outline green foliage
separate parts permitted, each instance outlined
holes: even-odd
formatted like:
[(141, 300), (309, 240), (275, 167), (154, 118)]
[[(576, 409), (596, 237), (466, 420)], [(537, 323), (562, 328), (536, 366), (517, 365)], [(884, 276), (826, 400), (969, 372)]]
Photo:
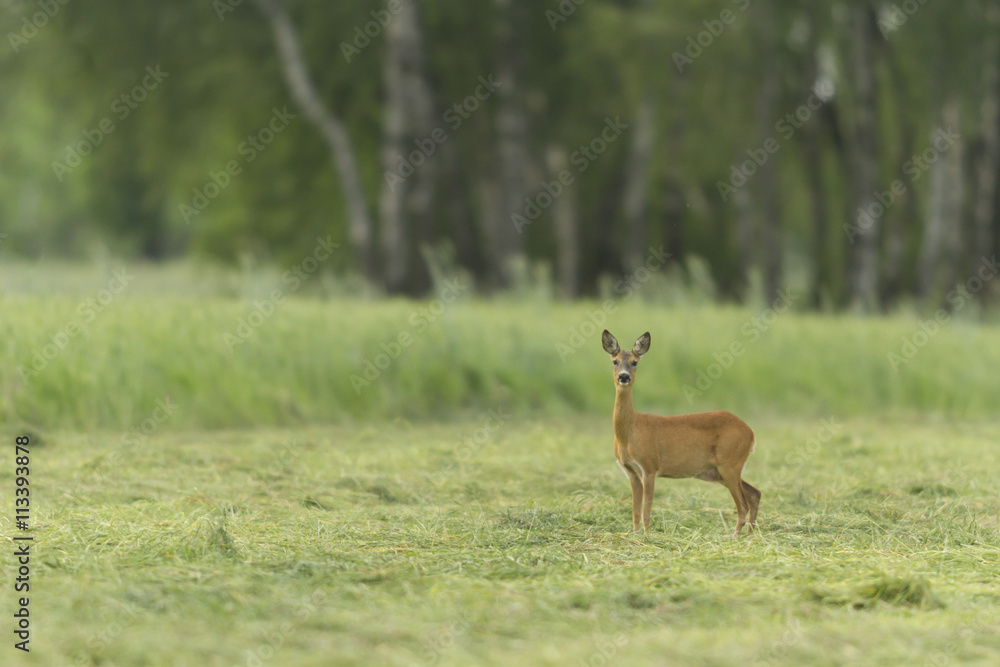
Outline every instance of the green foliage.
[[(318, 233), (346, 238), (344, 202), (330, 156), (318, 130), (301, 116), (250, 163), (239, 151), (242, 142), (265, 126), (273, 108), (295, 108), (274, 51), (271, 29), (251, 2), (231, 4), (186, 0), (161, 7), (111, 0), (59, 4), (58, 10), (27, 43), (1, 51), (0, 122), (13, 130), (0, 137), (0, 228), (10, 235), (6, 249), (26, 256), (126, 254), (158, 259), (193, 252), (235, 262), (246, 257), (287, 260), (301, 254)], [(790, 266), (844, 267), (849, 246), (840, 226), (852, 217), (847, 142), (853, 121), (852, 42), (848, 6), (792, 3), (616, 1), (534, 3), (512, 0), (520, 66), (518, 85), (527, 114), (530, 163), (523, 166), (530, 196), (545, 178), (545, 152), (556, 146), (570, 152), (597, 137), (607, 116), (634, 124), (641, 100), (652, 100), (655, 112), (647, 202), (650, 243), (671, 241), (679, 258), (704, 257), (724, 297), (738, 294), (740, 257), (749, 251), (736, 234), (738, 210), (719, 196), (716, 185), (772, 132), (772, 125), (803, 103), (816, 79), (816, 58), (836, 93), (826, 119), (812, 118), (808, 131), (822, 134), (823, 190), (830, 219), (822, 245), (815, 242), (810, 192), (803, 175), (805, 131), (784, 142), (778, 155), (781, 242)], [(964, 142), (976, 153), (985, 61), (989, 61), (994, 17), (922, 2), (894, 29), (878, 36), (880, 182), (889, 186), (911, 150), (922, 150), (929, 132), (941, 124), (941, 103), (961, 101)], [(386, 2), (369, 0), (349, 3), (288, 2), (313, 79), (325, 104), (346, 121), (369, 205), (376, 212), (382, 175), (384, 33), (348, 61), (341, 50)], [(490, 236), (484, 232), (483, 182), (496, 175), (498, 100), (490, 99), (453, 133), (437, 156), (437, 202), (423, 243), (451, 244), (458, 226), (468, 238), (459, 244), (460, 264), (478, 272)], [(435, 119), (473, 92), (477, 77), (498, 71), (497, 7), (493, 4), (427, 0), (419, 6)], [(622, 195), (629, 164), (627, 137), (577, 175), (581, 286), (592, 293), (600, 272), (616, 268), (623, 247)], [(117, 126), (81, 165), (59, 181), (51, 165), (109, 115)], [(111, 104), (141, 80), (145, 66), (160, 64), (171, 76), (124, 119), (110, 112)], [(528, 256), (554, 262), (552, 212), (546, 210), (524, 235)], [(886, 223), (906, 226), (904, 264), (918, 257), (921, 231), (909, 202), (886, 212)], [(243, 170), (193, 218), (181, 212), (234, 159)], [(4, 35), (16, 34), (41, 6), (28, 0), (11, 0), (0, 24)], [(781, 76), (777, 107), (758, 119), (762, 76), (776, 67)], [(843, 268), (828, 271), (823, 288), (830, 304), (843, 300)], [(699, 49), (692, 62), (679, 68), (674, 60), (692, 44)], [(665, 211), (667, 192), (683, 198), (680, 214)], [(357, 270), (356, 260), (345, 253), (334, 262), (342, 271)], [(913, 184), (913, 202), (922, 202), (930, 178)], [(761, 195), (751, 183), (753, 214), (760, 214)], [(882, 4), (877, 15), (885, 20), (899, 4)], [(900, 289), (906, 293), (916, 278), (907, 270)], [(573, 9), (553, 24), (551, 14)]]

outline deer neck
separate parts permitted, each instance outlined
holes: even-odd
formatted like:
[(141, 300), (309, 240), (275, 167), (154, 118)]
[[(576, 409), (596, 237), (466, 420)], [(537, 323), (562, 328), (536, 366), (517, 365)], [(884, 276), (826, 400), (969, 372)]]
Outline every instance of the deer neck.
[(636, 421), (636, 413), (634, 409), (632, 395), (632, 389), (630, 385), (628, 386), (616, 385), (616, 397), (613, 415), (613, 419), (614, 431), (616, 440), (623, 444), (627, 444), (631, 437)]

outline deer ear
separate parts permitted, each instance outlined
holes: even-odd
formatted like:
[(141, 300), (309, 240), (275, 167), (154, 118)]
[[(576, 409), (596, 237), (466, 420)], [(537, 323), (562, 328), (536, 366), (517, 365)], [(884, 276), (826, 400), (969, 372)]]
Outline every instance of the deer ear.
[(608, 354), (613, 355), (617, 354), (620, 350), (619, 344), (613, 335), (605, 329), (602, 335), (602, 344), (604, 349)]
[(650, 333), (646, 332), (636, 340), (633, 348), (633, 352), (638, 355), (641, 356), (648, 352), (650, 345)]

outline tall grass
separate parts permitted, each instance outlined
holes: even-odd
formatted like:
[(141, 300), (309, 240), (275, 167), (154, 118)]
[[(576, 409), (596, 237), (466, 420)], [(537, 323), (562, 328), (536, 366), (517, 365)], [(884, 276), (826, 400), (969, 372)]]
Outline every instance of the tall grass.
[[(951, 417), (991, 415), (1000, 403), (998, 326), (956, 321), (941, 325), (933, 335), (923, 334), (919, 318), (904, 315), (876, 318), (784, 312), (758, 320), (763, 310), (709, 305), (668, 305), (634, 299), (617, 303), (614, 313), (605, 313), (601, 302), (487, 301), (461, 293), (453, 303), (288, 295), (244, 339), (238, 337), (238, 323), (248, 320), (267, 289), (254, 291), (255, 297), (151, 295), (130, 287), (59, 347), (54, 342), (71, 322), (81, 322), (80, 303), (92, 294), (8, 294), (0, 298), (0, 414), (6, 421), (46, 428), (131, 428), (152, 416), (159, 401), (169, 400), (179, 408), (164, 423), (169, 427), (228, 427), (339, 422), (376, 417), (440, 418), (475, 409), (503, 406), (522, 410), (608, 412), (614, 399), (609, 360), (601, 348), (600, 332), (606, 325), (625, 346), (649, 329), (653, 347), (640, 366), (635, 394), (638, 408), (667, 414), (723, 407), (742, 414), (860, 414), (932, 412)], [(899, 354), (895, 370), (888, 355)]]

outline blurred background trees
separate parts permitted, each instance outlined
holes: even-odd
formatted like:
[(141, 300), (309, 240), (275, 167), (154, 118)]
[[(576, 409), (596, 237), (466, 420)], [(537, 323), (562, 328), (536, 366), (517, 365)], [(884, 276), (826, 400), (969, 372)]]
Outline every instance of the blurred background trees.
[(883, 310), (910, 299), (947, 307), (946, 294), (997, 252), (1000, 155), (1000, 8), (994, 0), (963, 0), (953, 3), (702, 0), (475, 0), (362, 1), (186, 0), (147, 5), (111, 0), (0, 0), (5, 49), (0, 50), (0, 221), (5, 251), (35, 257), (117, 254), (162, 260), (193, 254), (231, 261), (246, 256), (285, 263), (308, 253), (319, 235), (331, 234), (349, 249), (330, 262), (338, 272), (361, 274), (385, 293), (427, 294), (436, 271), (464, 268), (483, 292), (513, 288), (547, 265), (559, 294), (568, 298), (597, 294), (600, 276), (626, 274), (662, 245), (671, 256), (670, 271), (683, 281), (705, 266), (721, 300), (744, 300), (755, 289), (768, 300), (789, 285), (806, 290), (813, 307)]

